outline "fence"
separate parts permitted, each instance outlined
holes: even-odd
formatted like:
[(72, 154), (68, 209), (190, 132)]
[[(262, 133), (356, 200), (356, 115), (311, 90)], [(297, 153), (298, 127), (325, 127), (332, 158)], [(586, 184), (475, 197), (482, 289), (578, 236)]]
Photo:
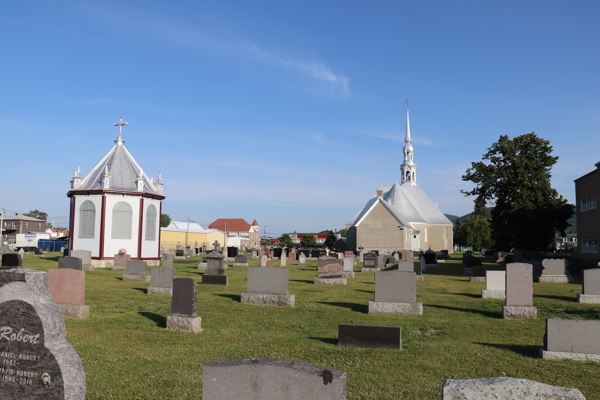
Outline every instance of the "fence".
[(49, 252), (50, 251), (55, 252), (53, 251), (59, 252), (61, 248), (65, 246), (65, 240), (57, 240), (39, 239), (38, 244), (38, 248), (47, 248)]

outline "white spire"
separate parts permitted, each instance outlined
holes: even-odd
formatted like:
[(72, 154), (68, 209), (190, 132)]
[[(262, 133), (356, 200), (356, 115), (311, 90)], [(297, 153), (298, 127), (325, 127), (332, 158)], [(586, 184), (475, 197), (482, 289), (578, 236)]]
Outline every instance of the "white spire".
[(406, 109), (405, 126), (405, 142), (408, 143), (412, 141), (411, 134), (410, 126), (409, 111), (410, 110)]
[[(410, 124), (409, 110), (406, 107), (405, 116), (405, 142), (403, 150), (403, 162), (400, 166), (401, 174), (401, 184), (416, 185), (416, 172), (417, 166), (414, 162), (414, 150), (412, 144), (412, 136)], [(409, 101), (408, 98), (405, 102), (408, 106)]]

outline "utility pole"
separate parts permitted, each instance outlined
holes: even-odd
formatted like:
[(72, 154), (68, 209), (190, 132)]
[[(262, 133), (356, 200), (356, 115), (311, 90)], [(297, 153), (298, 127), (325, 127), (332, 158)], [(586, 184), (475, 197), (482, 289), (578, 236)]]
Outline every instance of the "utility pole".
[(0, 208), (0, 245), (3, 245), (4, 228), (4, 224), (3, 220), (4, 216), (4, 209), (2, 208)]
[(190, 219), (190, 217), (188, 217), (187, 222), (187, 226), (185, 240), (185, 247), (186, 249), (188, 245), (188, 241), (189, 227), (190, 222), (195, 222), (195, 221)]

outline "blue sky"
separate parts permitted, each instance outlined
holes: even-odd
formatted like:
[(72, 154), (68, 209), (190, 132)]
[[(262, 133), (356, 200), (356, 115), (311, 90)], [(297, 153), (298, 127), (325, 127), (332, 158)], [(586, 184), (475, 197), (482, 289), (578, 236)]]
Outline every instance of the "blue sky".
[(190, 218), (205, 225), (218, 218), (255, 218), (272, 233), (342, 228), (382, 184), (391, 185), (398, 179), (402, 154), (405, 99), (409, 97), (419, 184), (444, 213), (461, 215), (472, 211), (473, 201), (459, 192), (470, 187), (460, 179), (472, 161), (477, 161), (502, 134), (512, 137), (533, 131), (551, 141), (559, 161), (553, 170), (553, 186), (572, 203), (575, 199), (573, 180), (593, 170), (600, 157), (598, 150), (600, 123), (599, 1), (383, 1), (157, 2), (153, 1), (85, 2), (42, 1), (37, 2), (4, 2), (0, 7), (0, 129), (4, 161), (0, 206), (12, 212), (46, 211), (57, 225), (67, 225), (69, 179), (77, 165), (86, 174), (112, 146), (116, 131), (112, 123), (125, 116), (125, 144), (150, 176), (161, 170), (165, 183), (165, 211), (175, 220)]

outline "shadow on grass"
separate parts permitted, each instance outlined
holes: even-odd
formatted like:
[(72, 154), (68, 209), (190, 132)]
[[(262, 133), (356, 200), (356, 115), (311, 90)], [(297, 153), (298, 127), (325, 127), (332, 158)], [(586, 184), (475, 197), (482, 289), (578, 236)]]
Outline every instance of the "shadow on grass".
[(123, 281), (123, 278), (121, 277), (115, 277), (115, 279)]
[(310, 283), (310, 284), (314, 283), (314, 281), (308, 280), (291, 280), (289, 281), (295, 282), (306, 283)]
[(509, 350), (520, 355), (527, 357), (535, 358), (539, 358), (539, 353), (540, 345), (506, 345), (502, 344), (480, 343), (473, 343), (484, 346), (491, 347), (503, 350)]
[(549, 299), (560, 300), (570, 302), (576, 302), (576, 298), (574, 297), (570, 297), (551, 295), (534, 295), (534, 298), (542, 298)]
[(60, 258), (62, 257), (56, 256), (52, 257), (43, 257), (44, 260), (47, 260), (58, 261), (59, 257)]
[(213, 295), (222, 297), (231, 299), (239, 303), (241, 302), (241, 295), (227, 294), (213, 294)]
[(166, 328), (166, 317), (165, 317), (161, 315), (149, 312), (139, 312), (140, 315), (147, 318), (156, 323), (157, 326), (162, 328)]
[(495, 318), (499, 318), (503, 315), (502, 314), (498, 312), (484, 311), (483, 310), (471, 309), (455, 307), (428, 304), (423, 306), (427, 307), (431, 307), (449, 310), (454, 311), (458, 311), (462, 312), (480, 314), (487, 317)]
[(313, 340), (320, 341), (326, 344), (335, 345), (337, 346), (338, 339), (336, 338), (325, 338), (313, 337), (309, 337), (309, 339)]
[(363, 313), (368, 313), (368, 305), (366, 304), (349, 303), (345, 302), (317, 302), (318, 304), (322, 304), (335, 306), (345, 308), (347, 308), (353, 311)]
[(462, 296), (474, 298), (481, 299), (481, 294), (477, 294), (463, 293), (452, 293), (452, 295)]
[(186, 273), (190, 273), (194, 274), (203, 275), (204, 273), (205, 272), (191, 271), (185, 271)]
[(355, 289), (353, 290), (355, 291), (369, 293), (373, 294), (374, 292), (369, 290)]
[(148, 290), (145, 288), (134, 288), (132, 289), (137, 290), (143, 293), (147, 294)]

